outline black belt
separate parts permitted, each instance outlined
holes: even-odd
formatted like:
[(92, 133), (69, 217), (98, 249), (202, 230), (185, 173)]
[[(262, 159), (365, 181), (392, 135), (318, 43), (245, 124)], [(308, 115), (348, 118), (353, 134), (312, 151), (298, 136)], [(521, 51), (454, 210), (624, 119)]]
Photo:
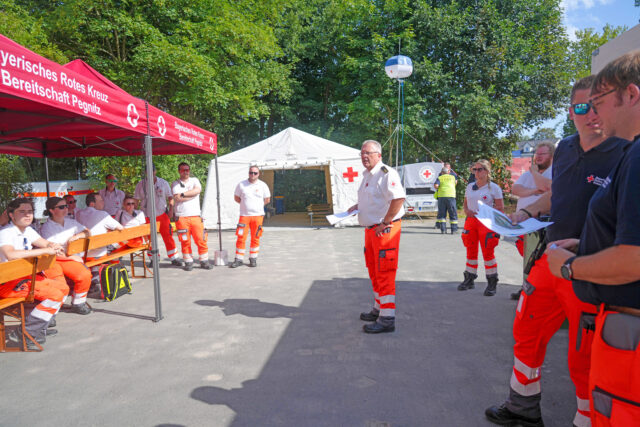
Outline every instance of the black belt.
[[(380, 225), (381, 223), (377, 224), (376, 224), (369, 226), (365, 227), (368, 229), (372, 229)], [(392, 220), (390, 224), (401, 220), (401, 218), (397, 218), (399, 219)]]
[(615, 311), (621, 313), (628, 314), (636, 317), (640, 317), (640, 309), (628, 307), (611, 305), (605, 304), (605, 309), (608, 310)]

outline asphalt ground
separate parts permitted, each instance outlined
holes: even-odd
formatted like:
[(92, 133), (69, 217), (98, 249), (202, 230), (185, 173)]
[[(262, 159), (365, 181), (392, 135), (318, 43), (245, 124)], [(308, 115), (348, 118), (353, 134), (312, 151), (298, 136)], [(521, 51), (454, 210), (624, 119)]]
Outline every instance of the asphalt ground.
[[(161, 261), (162, 321), (154, 323), (153, 280), (135, 278), (133, 293), (111, 302), (91, 301), (96, 312), (86, 316), (62, 312), (57, 316), (59, 335), (49, 338), (42, 353), (1, 353), (0, 367), (3, 389), (0, 401), (0, 426), (355, 426), (372, 427), (405, 426), (488, 426), (483, 409), (506, 399), (513, 358), (512, 322), (516, 303), (508, 298), (521, 282), (522, 261), (513, 244), (502, 240), (496, 251), (500, 281), (495, 298), (481, 295), (486, 284), (482, 267), (475, 290), (457, 292), (466, 258), (459, 235), (441, 235), (431, 221), (404, 221), (397, 281), (397, 309), (396, 332), (378, 335), (363, 334), (359, 313), (370, 309), (373, 297), (363, 258), (363, 230), (359, 228), (330, 229), (266, 227), (257, 267), (198, 269), (188, 272)], [(570, 426), (575, 412), (574, 389), (567, 372), (567, 330), (560, 330), (549, 344), (547, 359), (542, 369), (543, 415), (546, 426)], [(223, 232), (223, 246), (233, 258), (234, 232)], [(209, 232), (210, 254), (218, 247), (217, 233)]]

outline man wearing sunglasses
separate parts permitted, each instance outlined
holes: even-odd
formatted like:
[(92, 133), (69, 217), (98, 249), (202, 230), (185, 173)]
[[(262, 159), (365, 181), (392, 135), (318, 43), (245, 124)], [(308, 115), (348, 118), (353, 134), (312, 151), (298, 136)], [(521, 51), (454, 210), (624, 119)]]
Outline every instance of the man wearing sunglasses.
[[(502, 425), (512, 425), (543, 426), (540, 404), (541, 396), (541, 373), (548, 342), (567, 318), (569, 325), (568, 364), (571, 378), (576, 388), (577, 410), (573, 422), (576, 427), (590, 426), (588, 381), (591, 343), (594, 335), (589, 329), (597, 307), (579, 300), (573, 291), (569, 280), (558, 278), (552, 274), (547, 256), (542, 253), (530, 270), (517, 306), (513, 327), (514, 345), (514, 364), (511, 375), (509, 396), (503, 405), (490, 407), (484, 413), (491, 422)], [(590, 76), (577, 81), (572, 90), (569, 114), (579, 132), (564, 139), (556, 147), (553, 162), (553, 173), (550, 194), (546, 193), (537, 201), (512, 215), (512, 220), (518, 222), (550, 212), (552, 224), (546, 228), (546, 242), (579, 237), (586, 218), (588, 203), (594, 193), (604, 182), (608, 174), (621, 157), (629, 142), (616, 138), (607, 138), (603, 132), (600, 119), (588, 104), (594, 76)]]
[(201, 192), (201, 185), (198, 179), (190, 176), (190, 166), (184, 162), (179, 164), (178, 169), (181, 178), (173, 182), (172, 187), (172, 191), (175, 203), (175, 216), (178, 218), (176, 224), (178, 237), (181, 244), (181, 248), (185, 265), (184, 269), (187, 271), (193, 270), (194, 261), (192, 257), (191, 239), (192, 237), (198, 248), (199, 258), (201, 268), (209, 270), (213, 267), (208, 260), (208, 234), (203, 224), (201, 216), (200, 201), (199, 196)]
[(232, 269), (242, 265), (245, 252), (246, 239), (250, 233), (251, 239), (250, 244), (249, 267), (256, 267), (259, 250), (259, 244), (262, 233), (262, 226), (264, 215), (264, 206), (270, 202), (270, 191), (266, 183), (258, 179), (260, 172), (257, 166), (250, 166), (248, 179), (241, 182), (237, 185), (234, 194), (234, 200), (240, 204), (240, 216), (236, 232), (237, 238), (235, 260), (230, 266)]
[(77, 201), (73, 195), (68, 194), (64, 196), (64, 199), (67, 205), (68, 209), (67, 216), (73, 219), (75, 219), (75, 210), (77, 206)]
[(546, 250), (553, 275), (572, 280), (574, 291), (580, 300), (598, 306), (591, 356), (591, 369), (589, 374), (591, 421), (594, 426), (623, 426), (638, 425), (640, 419), (640, 177), (640, 51), (634, 51), (611, 62), (597, 75), (592, 89), (590, 105), (601, 117), (603, 132), (634, 141), (591, 199), (585, 225), (579, 241), (572, 239), (554, 242), (558, 248)]
[(108, 215), (114, 216), (118, 210), (122, 208), (122, 204), (125, 196), (124, 192), (116, 188), (116, 185), (118, 181), (113, 174), (108, 174), (105, 178), (106, 187), (98, 191), (100, 195), (104, 201), (104, 210), (110, 214)]

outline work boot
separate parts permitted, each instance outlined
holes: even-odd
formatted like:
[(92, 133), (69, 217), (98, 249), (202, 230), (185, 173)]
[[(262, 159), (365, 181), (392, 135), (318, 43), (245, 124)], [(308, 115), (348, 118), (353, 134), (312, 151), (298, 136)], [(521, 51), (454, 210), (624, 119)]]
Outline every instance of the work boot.
[(52, 328), (56, 326), (57, 324), (55, 317), (52, 317), (52, 318), (47, 326), (47, 328)]
[(364, 312), (360, 314), (360, 320), (368, 322), (376, 322), (379, 316), (379, 311), (374, 309), (373, 308), (370, 312), (366, 313), (364, 313)]
[[(18, 344), (19, 347), (22, 347), (22, 335), (15, 330), (8, 334), (7, 339), (11, 342)], [(35, 343), (28, 339), (26, 344), (27, 350), (35, 350), (39, 351), (40, 350)], [(46, 342), (46, 338), (44, 336), (40, 337), (34, 337), (37, 343), (41, 345)]]
[(176, 258), (175, 258), (171, 260), (171, 263), (173, 266), (182, 267), (184, 266), (184, 263), (180, 260)]
[(236, 268), (243, 265), (243, 263), (241, 259), (235, 258), (235, 260), (228, 266), (231, 268)]
[(365, 333), (374, 334), (390, 332), (395, 332), (395, 317), (389, 317), (379, 316), (377, 322), (369, 324), (363, 326), (363, 330)]
[(487, 277), (488, 284), (484, 292), (484, 296), (493, 296), (496, 294), (496, 290), (498, 281), (498, 275), (497, 274), (488, 276)]
[(493, 406), (485, 410), (485, 415), (488, 420), (498, 425), (511, 426), (536, 427), (545, 427), (541, 417), (534, 418), (525, 417), (510, 411), (504, 404), (499, 407)]
[(446, 234), (446, 222), (441, 222), (440, 224), (441, 234)]
[(460, 291), (464, 291), (469, 289), (473, 289), (475, 286), (474, 281), (477, 277), (477, 274), (474, 274), (467, 271), (464, 271), (464, 279), (462, 283), (458, 285), (457, 289)]
[(88, 304), (84, 303), (76, 305), (72, 305), (72, 307), (71, 311), (75, 313), (83, 315), (87, 315), (91, 313), (92, 311)]
[(206, 261), (201, 261), (200, 264), (201, 268), (206, 269), (204, 270), (209, 270), (213, 268), (213, 265), (210, 264), (208, 260), (204, 260)]
[(523, 289), (521, 289), (516, 292), (510, 294), (510, 298), (513, 300), (519, 300), (522, 290)]
[(257, 267), (257, 258), (250, 258), (249, 261), (249, 267)]
[(457, 225), (453, 224), (451, 226), (451, 232), (452, 236), (453, 234), (457, 234), (458, 229)]
[(47, 328), (45, 331), (45, 336), (50, 337), (50, 336), (54, 336), (58, 334), (58, 330), (53, 328)]
[(192, 271), (194, 267), (194, 262), (192, 261), (190, 262), (186, 262), (184, 268), (185, 271)]

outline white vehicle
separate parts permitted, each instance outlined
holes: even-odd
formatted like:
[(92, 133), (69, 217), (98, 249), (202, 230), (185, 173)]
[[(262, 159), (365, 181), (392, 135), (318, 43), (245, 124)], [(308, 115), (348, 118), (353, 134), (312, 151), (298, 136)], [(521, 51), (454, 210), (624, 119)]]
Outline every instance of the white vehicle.
[(434, 197), (435, 191), (434, 184), (444, 164), (433, 162), (423, 162), (419, 163), (409, 164), (398, 167), (397, 170), (401, 177), (407, 196), (404, 203), (405, 211), (409, 214), (418, 214), (424, 212), (437, 212), (437, 201)]

